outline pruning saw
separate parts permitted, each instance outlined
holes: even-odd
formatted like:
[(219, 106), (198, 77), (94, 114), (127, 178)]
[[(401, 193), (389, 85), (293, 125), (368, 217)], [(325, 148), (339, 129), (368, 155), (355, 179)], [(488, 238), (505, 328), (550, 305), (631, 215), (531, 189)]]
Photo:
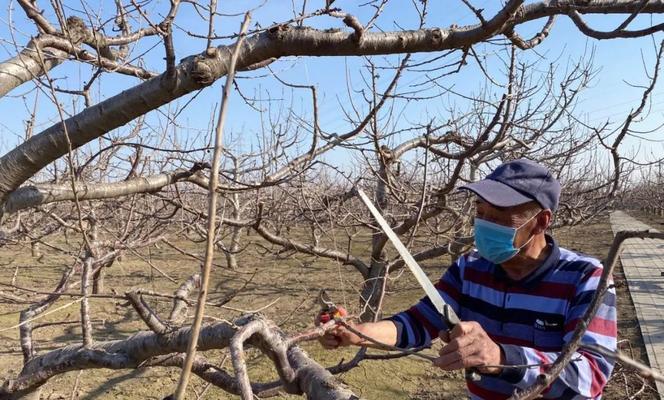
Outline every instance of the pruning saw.
[[(416, 261), (368, 197), (360, 188), (355, 188), (359, 197), (366, 206), (382, 230), (386, 235), (404, 261), (404, 262), (413, 274), (425, 293), (445, 322), (450, 330), (460, 323), (460, 320), (450, 305), (445, 302), (438, 291), (434, 286)], [(480, 380), (476, 368), (470, 368), (466, 370), (466, 379), (474, 381)]]

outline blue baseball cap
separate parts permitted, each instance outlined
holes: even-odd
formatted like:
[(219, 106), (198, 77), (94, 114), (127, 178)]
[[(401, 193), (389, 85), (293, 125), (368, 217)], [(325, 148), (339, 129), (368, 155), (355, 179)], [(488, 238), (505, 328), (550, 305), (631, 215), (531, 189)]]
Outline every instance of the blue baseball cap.
[(484, 179), (462, 186), (458, 189), (471, 191), (487, 202), (498, 207), (511, 207), (533, 201), (537, 202), (545, 209), (549, 209), (553, 211), (557, 210), (561, 189), (560, 184), (547, 168), (535, 162), (525, 159), (518, 159), (501, 164)]

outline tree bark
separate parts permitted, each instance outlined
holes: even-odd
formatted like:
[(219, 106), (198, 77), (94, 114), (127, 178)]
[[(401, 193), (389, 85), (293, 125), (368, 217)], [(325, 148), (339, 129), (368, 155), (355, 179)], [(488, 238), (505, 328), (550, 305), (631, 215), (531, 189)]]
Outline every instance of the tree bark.
[(106, 266), (101, 268), (100, 268), (93, 274), (92, 279), (92, 293), (95, 294), (100, 294), (104, 292), (104, 284), (105, 270)]
[[(190, 327), (185, 327), (162, 335), (149, 331), (142, 331), (126, 339), (103, 342), (94, 342), (88, 349), (79, 344), (71, 345), (31, 358), (24, 366), (17, 378), (6, 381), (0, 388), (0, 399), (14, 399), (30, 394), (54, 376), (71, 371), (102, 368), (115, 369), (137, 368), (152, 357), (174, 353), (181, 353), (186, 350), (191, 331)], [(324, 368), (311, 359), (298, 346), (292, 346), (287, 353), (288, 359), (296, 374), (295, 381), (300, 391), (310, 399), (337, 400), (358, 399), (353, 393), (344, 387)], [(219, 322), (202, 327), (199, 337), (198, 351), (226, 348), (237, 331), (239, 326), (229, 322)], [(287, 340), (281, 331), (274, 334)], [(247, 343), (254, 344), (252, 337)], [(232, 392), (234, 388), (223, 388)], [(254, 343), (259, 346), (263, 343)]]
[(41, 50), (44, 59), (44, 63), (41, 62), (40, 58), (32, 40), (25, 49), (20, 52), (17, 56), (0, 63), (0, 98), (5, 96), (9, 92), (19, 86), (41, 75), (62, 63), (68, 56), (67, 52), (52, 48), (46, 48)]
[(349, 400), (360, 399), (353, 392), (340, 385), (336, 378), (330, 372), (314, 361), (300, 348), (295, 347), (288, 350), (288, 359), (291, 365), (297, 372), (297, 381), (301, 389), (308, 399), (313, 400)]
[[(89, 185), (84, 182), (77, 182), (76, 186), (77, 190), (78, 200), (94, 200), (114, 198), (133, 194), (159, 191), (164, 187), (190, 177), (194, 172), (183, 169), (179, 169), (171, 173), (165, 173), (151, 176), (132, 179), (120, 182)], [(3, 212), (9, 214), (28, 208), (55, 202), (72, 201), (76, 199), (71, 184), (37, 184), (22, 187), (11, 193), (5, 200)]]
[(377, 309), (380, 305), (383, 292), (383, 284), (385, 268), (385, 263), (376, 261), (372, 263), (367, 276), (363, 284), (360, 296), (360, 306), (362, 311), (359, 317), (362, 322), (371, 322), (380, 317), (380, 310)]

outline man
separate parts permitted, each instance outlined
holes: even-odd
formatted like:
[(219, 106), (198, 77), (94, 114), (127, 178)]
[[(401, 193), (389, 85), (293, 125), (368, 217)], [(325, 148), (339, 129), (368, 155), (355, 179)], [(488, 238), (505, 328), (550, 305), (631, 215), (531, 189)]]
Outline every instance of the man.
[[(356, 329), (380, 342), (404, 348), (427, 345), (438, 336), (446, 342), (433, 364), (445, 370), (477, 367), (482, 378), (478, 381), (466, 381), (472, 399), (496, 399), (509, 397), (516, 389), (531, 386), (546, 365), (552, 363), (570, 337), (595, 292), (603, 268), (599, 261), (559, 247), (554, 239), (546, 233), (558, 204), (561, 186), (546, 168), (529, 160), (520, 159), (502, 164), (483, 180), (460, 187), (476, 194), (475, 239), (476, 249), (460, 257), (449, 267), (436, 286), (447, 303), (451, 305), (463, 322), (449, 332), (427, 297), (412, 307), (383, 321), (355, 325)], [(613, 368), (612, 361), (581, 347), (558, 379), (545, 392), (544, 397), (561, 399), (599, 398)], [(616, 322), (615, 291), (610, 289), (582, 340), (582, 344), (597, 344), (612, 350), (616, 348)], [(372, 345), (346, 329), (338, 327), (320, 340), (326, 348), (353, 345)]]

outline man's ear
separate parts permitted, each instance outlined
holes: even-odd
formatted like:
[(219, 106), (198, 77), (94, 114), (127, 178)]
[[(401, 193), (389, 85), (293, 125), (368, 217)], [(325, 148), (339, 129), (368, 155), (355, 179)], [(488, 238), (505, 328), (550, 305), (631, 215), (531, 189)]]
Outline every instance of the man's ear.
[(552, 222), (553, 215), (552, 211), (548, 209), (543, 209), (537, 216), (537, 224), (534, 230), (534, 234), (540, 234), (545, 232), (551, 224)]

